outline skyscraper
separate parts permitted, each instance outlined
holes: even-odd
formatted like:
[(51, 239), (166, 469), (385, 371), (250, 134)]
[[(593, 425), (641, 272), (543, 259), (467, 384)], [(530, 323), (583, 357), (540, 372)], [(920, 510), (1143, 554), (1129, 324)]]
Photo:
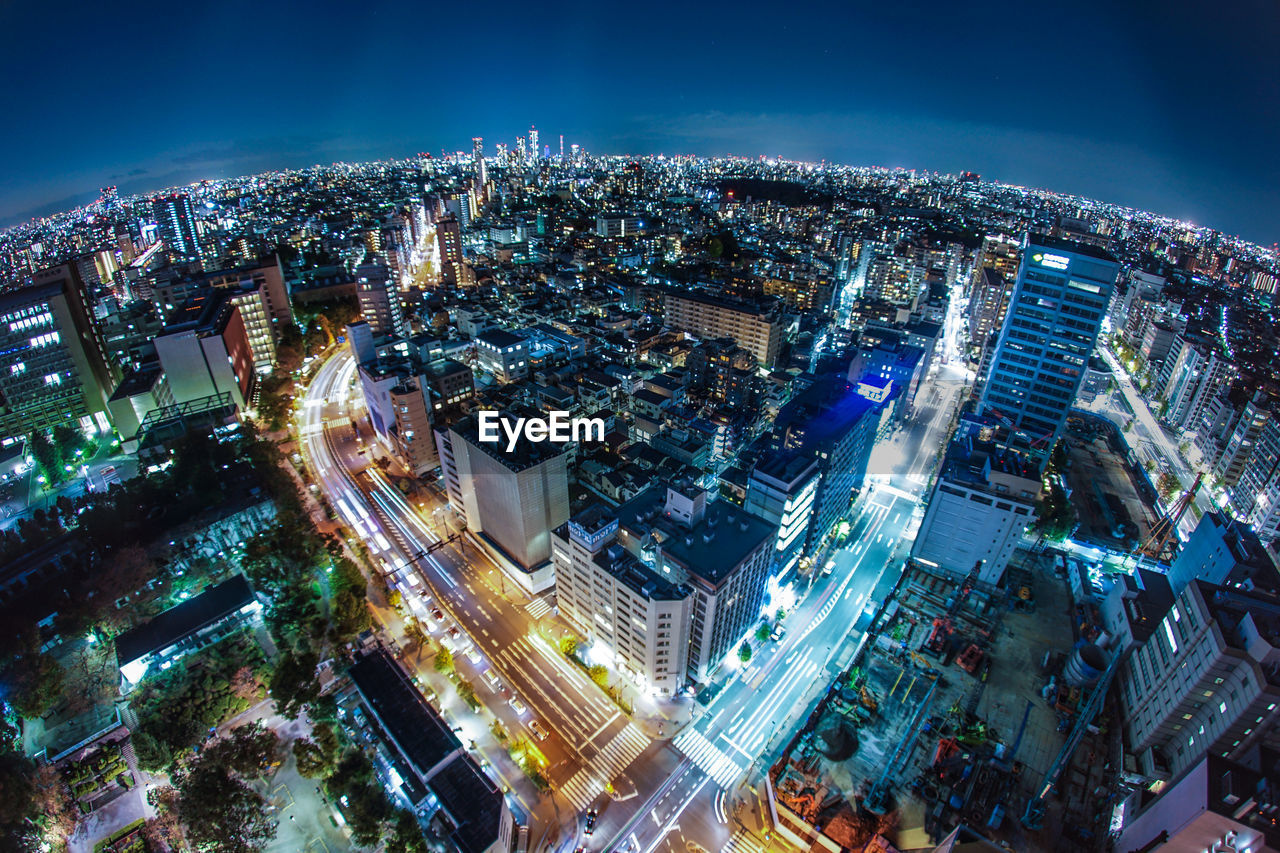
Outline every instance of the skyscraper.
[(978, 413), (993, 416), (1006, 428), (1023, 436), (1041, 470), (1059, 436), (1081, 384), (1118, 276), (1119, 262), (1108, 253), (1095, 247), (1034, 235), (1024, 250), (1017, 281), (978, 406)]
[(436, 229), (440, 261), (440, 283), (445, 286), (456, 287), (461, 283), (462, 250), (460, 225), (456, 217), (450, 216), (436, 223)]
[(372, 254), (355, 271), (357, 282), (357, 295), (363, 318), (368, 322), (376, 336), (397, 337), (407, 337), (409, 330), (400, 300), (399, 291), (391, 277), (389, 270), (377, 254)]
[(472, 157), (473, 167), (475, 175), (476, 187), (482, 192), (487, 181), (487, 177), (483, 151), (483, 137), (474, 137), (472, 141), (473, 143), (473, 153)]
[(539, 135), (536, 127), (531, 126), (529, 137), (529, 143), (530, 147), (531, 159), (537, 160), (539, 156)]
[(183, 260), (199, 260), (199, 247), (195, 227), (195, 218), (189, 195), (184, 194), (156, 197), (152, 202), (153, 214), (161, 237), (172, 255)]

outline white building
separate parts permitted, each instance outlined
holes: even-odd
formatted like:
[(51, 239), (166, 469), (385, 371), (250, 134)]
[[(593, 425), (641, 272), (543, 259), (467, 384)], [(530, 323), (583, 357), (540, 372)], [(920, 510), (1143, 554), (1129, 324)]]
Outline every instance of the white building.
[(529, 342), (523, 337), (501, 329), (493, 329), (481, 333), (476, 338), (477, 351), (479, 366), (498, 381), (505, 384), (527, 378), (529, 374)]
[(1148, 641), (1132, 654), (1120, 672), (1119, 687), (1125, 711), (1125, 737), (1129, 751), (1136, 755), (1141, 773), (1151, 778), (1174, 778), (1208, 754), (1237, 759), (1254, 746), (1280, 747), (1280, 613), (1280, 604), (1270, 597), (1223, 588), (1195, 580), (1184, 589)]
[(558, 603), (562, 614), (587, 642), (602, 644), (617, 666), (645, 685), (665, 695), (673, 695), (685, 685), (692, 596), (690, 587), (675, 584), (644, 566), (617, 542), (618, 520), (601, 506), (595, 504), (552, 533), (553, 557)]
[(1034, 502), (1040, 488), (1034, 470), (1024, 470), (1021, 458), (1014, 454), (1001, 455), (995, 446), (962, 439), (955, 442), (948, 451), (941, 474), (930, 497), (925, 515), (913, 546), (912, 555), (916, 560), (957, 576), (966, 576), (981, 562), (978, 581), (993, 585), (999, 582), (1028, 525), (1034, 521)]

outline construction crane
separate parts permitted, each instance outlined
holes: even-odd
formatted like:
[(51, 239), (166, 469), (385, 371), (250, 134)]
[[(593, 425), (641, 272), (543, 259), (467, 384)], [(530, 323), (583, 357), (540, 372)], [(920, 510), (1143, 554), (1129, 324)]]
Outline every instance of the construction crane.
[(1159, 560), (1161, 556), (1176, 533), (1178, 525), (1195, 498), (1202, 484), (1204, 474), (1202, 470), (1197, 475), (1191, 486), (1175, 501), (1166, 514), (1162, 516), (1152, 528), (1146, 541), (1133, 550), (1126, 559), (1135, 558), (1139, 562), (1143, 559)]
[(1056, 786), (1063, 771), (1069, 764), (1084, 735), (1102, 707), (1111, 682), (1125, 655), (1116, 654), (1112, 658), (1086, 702), (1077, 715), (1074, 725), (1062, 748), (1052, 763), (1035, 795), (1028, 803), (1022, 819), (1023, 826), (1032, 831), (1042, 828), (1047, 799)]
[(866, 809), (875, 814), (885, 814), (889, 808), (889, 795), (894, 783), (894, 776), (909, 757), (921, 730), (921, 722), (927, 712), (939, 679), (935, 676), (928, 691), (918, 705), (908, 722), (906, 730), (863, 803)]

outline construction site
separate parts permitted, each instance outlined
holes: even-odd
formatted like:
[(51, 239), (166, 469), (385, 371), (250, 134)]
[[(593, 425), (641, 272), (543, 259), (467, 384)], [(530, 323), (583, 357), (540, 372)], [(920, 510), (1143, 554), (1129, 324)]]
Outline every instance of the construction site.
[(1100, 800), (1114, 744), (1100, 708), (1114, 668), (1106, 652), (1089, 642), (1090, 625), (1080, 619), (1057, 554), (1040, 546), (1017, 552), (999, 588), (978, 584), (977, 569), (967, 577), (949, 577), (910, 561), (891, 600), (878, 616), (851, 667), (835, 683), (768, 772), (774, 823), (780, 834), (807, 849), (900, 851), (931, 850), (958, 827), (966, 838), (1013, 850), (1103, 850), (1109, 810)]
[(1079, 525), (1073, 537), (1078, 541), (1098, 546), (1108, 551), (1122, 553), (1129, 551), (1149, 538), (1160, 514), (1155, 504), (1156, 495), (1145, 473), (1140, 470), (1137, 454), (1130, 452), (1112, 424), (1099, 418), (1078, 416), (1069, 420), (1064, 443), (1069, 457), (1066, 478), (1072, 504), (1077, 510)]

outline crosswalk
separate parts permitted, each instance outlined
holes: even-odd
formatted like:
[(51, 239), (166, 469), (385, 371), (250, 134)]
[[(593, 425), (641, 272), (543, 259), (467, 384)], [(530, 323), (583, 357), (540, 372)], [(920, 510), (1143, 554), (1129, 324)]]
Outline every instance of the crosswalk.
[(767, 849), (764, 842), (742, 829), (738, 829), (722, 849), (720, 853), (763, 853)]
[(746, 765), (742, 764), (721, 750), (694, 728), (689, 728), (674, 740), (674, 746), (723, 787), (730, 787), (746, 769)]
[(604, 791), (607, 784), (616, 778), (640, 756), (649, 744), (649, 739), (632, 723), (628, 723), (586, 766), (582, 768), (560, 788), (560, 792), (579, 811), (585, 810)]
[(525, 605), (524, 609), (528, 612), (533, 619), (539, 619), (551, 612), (552, 608), (543, 597), (537, 597)]

